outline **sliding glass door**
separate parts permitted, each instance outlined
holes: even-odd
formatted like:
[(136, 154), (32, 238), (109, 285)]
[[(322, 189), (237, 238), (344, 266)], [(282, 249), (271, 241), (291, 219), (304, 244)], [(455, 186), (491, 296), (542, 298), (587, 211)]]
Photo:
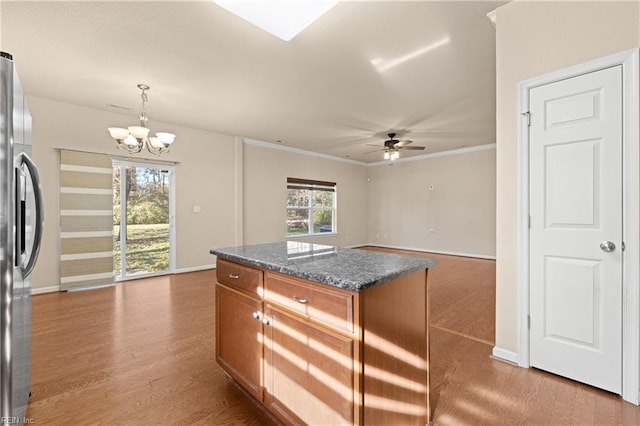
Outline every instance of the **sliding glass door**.
[(116, 280), (121, 280), (165, 273), (173, 271), (174, 226), (173, 201), (173, 167), (164, 165), (119, 161), (113, 160), (113, 191), (114, 243)]

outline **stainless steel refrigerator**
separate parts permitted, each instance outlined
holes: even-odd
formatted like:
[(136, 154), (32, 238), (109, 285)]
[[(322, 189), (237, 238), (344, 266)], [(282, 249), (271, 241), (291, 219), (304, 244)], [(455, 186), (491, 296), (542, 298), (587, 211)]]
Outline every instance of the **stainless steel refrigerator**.
[(31, 117), (26, 104), (11, 54), (0, 52), (0, 316), (0, 411), (2, 424), (24, 424), (30, 391), (31, 369), (31, 285), (29, 276), (35, 264), (39, 250), (43, 226), (43, 205), (37, 169), (31, 159)]

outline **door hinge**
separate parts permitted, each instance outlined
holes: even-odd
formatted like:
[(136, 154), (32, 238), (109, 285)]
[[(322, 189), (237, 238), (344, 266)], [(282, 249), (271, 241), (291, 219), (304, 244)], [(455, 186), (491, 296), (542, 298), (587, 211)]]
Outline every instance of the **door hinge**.
[(530, 330), (531, 324), (531, 319), (530, 315), (527, 315), (527, 329)]
[(626, 248), (626, 246), (624, 240), (621, 244), (621, 250), (624, 252)]
[(521, 113), (521, 114), (526, 117), (527, 122), (527, 126), (530, 127), (531, 125), (531, 115), (529, 111)]
[(531, 229), (531, 215), (529, 215), (528, 218), (528, 228)]

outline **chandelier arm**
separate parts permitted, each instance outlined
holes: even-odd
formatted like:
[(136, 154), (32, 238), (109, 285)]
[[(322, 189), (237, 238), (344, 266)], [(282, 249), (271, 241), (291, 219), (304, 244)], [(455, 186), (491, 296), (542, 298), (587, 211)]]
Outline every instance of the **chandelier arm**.
[[(131, 154), (140, 153), (145, 146), (151, 154), (158, 156), (169, 152), (169, 146), (174, 142), (175, 135), (167, 132), (159, 132), (157, 137), (149, 138), (149, 128), (148, 123), (149, 119), (146, 110), (146, 105), (148, 102), (148, 96), (147, 91), (151, 88), (145, 84), (138, 84), (137, 86), (141, 91), (141, 110), (139, 118), (141, 127), (131, 126), (125, 129), (115, 128), (108, 128), (110, 134), (114, 140), (118, 149), (124, 150)], [(157, 138), (160, 143), (160, 145), (156, 143)], [(133, 139), (135, 139), (135, 144), (133, 144)]]
[(140, 142), (135, 147), (129, 148), (126, 150), (130, 153), (134, 154), (136, 153), (140, 153), (142, 150), (144, 143)]
[(148, 151), (152, 154), (158, 156), (169, 152), (169, 148), (167, 147), (154, 147), (151, 143), (147, 142), (146, 145)]
[(130, 146), (120, 141), (116, 141), (116, 144), (117, 148), (125, 151), (131, 154), (140, 153), (144, 144), (140, 142), (133, 146)]

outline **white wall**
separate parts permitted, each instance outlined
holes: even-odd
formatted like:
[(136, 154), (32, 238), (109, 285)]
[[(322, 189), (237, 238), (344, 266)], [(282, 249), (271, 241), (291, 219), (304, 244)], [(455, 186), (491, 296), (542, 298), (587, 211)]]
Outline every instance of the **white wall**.
[(287, 177), (329, 181), (337, 183), (337, 235), (323, 235), (298, 239), (303, 241), (342, 246), (367, 244), (368, 203), (367, 178), (367, 167), (360, 165), (275, 149), (266, 148), (249, 144), (244, 145), (243, 180), (244, 244), (253, 244), (265, 242), (281, 241), (286, 238), (286, 215)]
[[(431, 250), (492, 256), (494, 246), (495, 150), (490, 150), (445, 156), (398, 164), (392, 167), (375, 167), (245, 144), (238, 138), (154, 121), (151, 128), (172, 131), (178, 136), (170, 154), (162, 156), (159, 160), (176, 161), (176, 250), (178, 271), (210, 266), (214, 259), (208, 252), (209, 248), (283, 240), (286, 234), (286, 177), (296, 177), (337, 182), (338, 234), (303, 238), (304, 241), (345, 246), (371, 243)], [(34, 158), (39, 166), (44, 190), (46, 223), (41, 255), (33, 277), (34, 289), (55, 289), (59, 284), (59, 149), (63, 148), (120, 155), (105, 128), (116, 125), (125, 126), (136, 118), (35, 97), (27, 98), (34, 120)], [(154, 159), (151, 155), (138, 155), (130, 157)], [(201, 206), (201, 213), (192, 213), (195, 205)], [(424, 190), (430, 184), (434, 184), (434, 191)], [(432, 227), (436, 234), (427, 234)]]
[(369, 168), (369, 242), (373, 244), (445, 253), (491, 257), (495, 256), (495, 144), (481, 151), (469, 152), (464, 150), (426, 159), (396, 163), (392, 166), (384, 165)]
[[(229, 246), (237, 244), (235, 228), (237, 213), (235, 209), (237, 195), (234, 186), (236, 159), (239, 142), (234, 137), (153, 121), (152, 129), (171, 131), (178, 135), (170, 153), (162, 156), (161, 160), (180, 162), (176, 166), (176, 264), (178, 269), (206, 266), (214, 263), (214, 257), (209, 254), (209, 249), (215, 246)], [(110, 126), (123, 126), (135, 122), (136, 118), (35, 97), (28, 96), (27, 101), (33, 117), (33, 155), (41, 175), (45, 206), (45, 229), (41, 253), (33, 275), (33, 289), (59, 286), (59, 236), (59, 148), (63, 148), (121, 155), (126, 152), (117, 150), (106, 129)], [(151, 155), (135, 154), (132, 159), (157, 158)], [(201, 205), (201, 213), (192, 213), (192, 205)]]
[(517, 148), (517, 126), (519, 114), (517, 102), (517, 85), (521, 81), (574, 65), (640, 46), (640, 2), (536, 2), (518, 1), (509, 3), (497, 10), (496, 42), (497, 68), (497, 277), (496, 314), (496, 346), (507, 351), (517, 352), (517, 180), (518, 169)]

